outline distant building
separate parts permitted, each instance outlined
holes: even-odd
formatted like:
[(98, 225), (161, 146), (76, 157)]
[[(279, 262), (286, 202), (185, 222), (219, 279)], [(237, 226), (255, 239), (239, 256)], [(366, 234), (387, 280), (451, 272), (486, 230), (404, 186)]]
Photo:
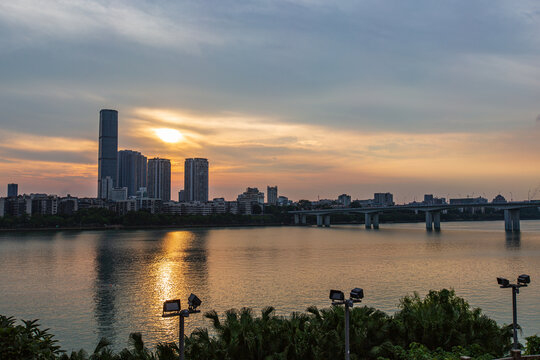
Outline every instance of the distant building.
[(276, 205), (278, 202), (278, 187), (276, 186), (270, 187), (272, 186), (267, 186), (267, 203), (270, 205)]
[(98, 172), (98, 198), (107, 199), (106, 195), (102, 192), (104, 188), (102, 185), (102, 180), (108, 177), (112, 180), (112, 187), (116, 186), (117, 182), (117, 178), (118, 136), (118, 112), (115, 110), (110, 110), (104, 109), (100, 111), (99, 134)]
[(138, 202), (137, 199), (131, 198), (127, 200), (117, 201), (114, 204), (116, 214), (117, 213), (120, 215), (125, 215), (129, 212), (137, 211), (137, 206)]
[(148, 193), (149, 198), (159, 199), (163, 201), (170, 201), (171, 189), (171, 164), (169, 159), (155, 158), (148, 160), (148, 177), (147, 181)]
[(335, 201), (330, 199), (319, 199), (319, 200), (312, 202), (312, 206), (317, 207), (326, 207), (334, 204)]
[(143, 198), (148, 197), (148, 194), (147, 187), (141, 187), (136, 193), (136, 197), (139, 198)]
[(100, 199), (106, 200), (111, 199), (112, 191), (114, 187), (114, 183), (113, 179), (109, 176), (105, 177), (105, 178), (101, 179), (101, 190), (100, 195), (101, 193)]
[(76, 212), (78, 211), (78, 198), (74, 197), (72, 197), (68, 193), (67, 197), (61, 198), (59, 199), (58, 206), (58, 214), (68, 215), (72, 215)]
[(279, 206), (286, 206), (291, 205), (292, 201), (289, 200), (288, 197), (284, 196), (279, 196), (277, 202)]
[(30, 196), (32, 203), (32, 207), (31, 214), (52, 215), (57, 215), (58, 211), (59, 198), (55, 195), (39, 194), (31, 194)]
[(231, 213), (235, 214), (238, 213), (237, 201), (225, 201), (224, 198), (216, 198), (212, 201), (206, 202), (175, 202), (171, 201), (162, 203), (162, 212), (171, 215), (205, 215)]
[(162, 208), (162, 201), (161, 199), (151, 198), (139, 198), (141, 199), (136, 199), (137, 203), (137, 211), (142, 210), (147, 211), (153, 214), (161, 212)]
[(14, 197), (0, 198), (0, 216), (12, 216), (17, 217), (21, 216), (25, 214), (30, 216), (32, 213), (32, 198), (26, 195), (22, 196), (18, 195), (20, 196)]
[(147, 158), (139, 152), (130, 150), (122, 150), (118, 152), (118, 182), (116, 186), (119, 188), (126, 187), (128, 191), (128, 196), (135, 196), (138, 189), (147, 185)]
[[(488, 202), (488, 200), (482, 197), (471, 198), (467, 197), (469, 198), (460, 198), (450, 199), (449, 201), (450, 205), (467, 205), (476, 204), (480, 205), (489, 203)], [(480, 209), (483, 214), (485, 212), (485, 208), (481, 206), (477, 206), (479, 207), (475, 207), (469, 208), (468, 207), (467, 212), (475, 213), (477, 209)], [(461, 208), (460, 211), (464, 213), (464, 208)]]
[(248, 215), (255, 214), (263, 212), (264, 202), (264, 193), (260, 192), (257, 188), (252, 188), (248, 187), (244, 193), (240, 194), (237, 198), (238, 206), (238, 210), (240, 214)]
[(346, 194), (343, 194), (338, 196), (338, 204), (343, 206), (346, 207), (350, 206), (351, 204), (351, 196)]
[(507, 200), (500, 194), (496, 196), (492, 201), (492, 203), (507, 203)]
[(178, 201), (181, 202), (185, 202), (185, 192), (184, 190), (180, 190), (178, 194)]
[(110, 195), (109, 200), (116, 201), (118, 201), (127, 200), (128, 196), (128, 188), (126, 187), (116, 187), (118, 188), (113, 188), (109, 195)]
[(373, 205), (378, 206), (384, 206), (382, 207), (389, 206), (393, 206), (394, 204), (393, 198), (393, 194), (389, 193), (375, 193), (374, 196)]
[(441, 198), (435, 197), (431, 194), (425, 194), (424, 197), (424, 201), (421, 203), (424, 205), (441, 205), (446, 204), (446, 200), (445, 198)]
[(372, 199), (366, 199), (362, 200), (356, 200), (354, 201), (359, 203), (357, 204), (361, 207), (369, 207), (373, 206), (374, 200)]
[(208, 160), (204, 158), (191, 158), (185, 159), (184, 174), (184, 201), (187, 202), (197, 201), (202, 202), (207, 202), (208, 200), (209, 167)]
[(471, 198), (467, 197), (468, 198), (458, 198), (450, 199), (450, 205), (473, 204), (487, 204), (488, 200), (482, 197)]
[(7, 185), (7, 197), (17, 197), (18, 195), (18, 184), (12, 183)]

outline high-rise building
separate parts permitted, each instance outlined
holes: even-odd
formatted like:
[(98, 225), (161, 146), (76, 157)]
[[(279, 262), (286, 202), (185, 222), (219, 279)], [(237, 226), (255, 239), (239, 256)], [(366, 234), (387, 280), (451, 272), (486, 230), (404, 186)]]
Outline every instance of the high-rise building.
[(148, 160), (148, 176), (147, 183), (148, 197), (151, 198), (161, 199), (163, 201), (170, 201), (171, 189), (171, 164), (169, 159), (154, 158)]
[(125, 186), (128, 190), (127, 196), (135, 196), (137, 191), (142, 187), (146, 187), (147, 181), (147, 158), (139, 152), (130, 150), (122, 150), (118, 152), (118, 180), (117, 187), (121, 188)]
[(278, 188), (277, 186), (271, 187), (272, 186), (267, 186), (267, 203), (270, 205), (277, 205), (278, 199)]
[(113, 187), (117, 185), (117, 167), (118, 145), (118, 112), (115, 110), (102, 109), (100, 112), (99, 133), (98, 173), (98, 198), (106, 198), (102, 192), (102, 180), (109, 176), (112, 179)]
[(191, 158), (185, 160), (184, 179), (184, 202), (190, 202), (195, 201), (204, 202), (208, 202), (208, 187), (209, 169), (208, 160), (203, 158)]
[(18, 195), (18, 184), (10, 183), (12, 184), (8, 184), (7, 189), (7, 197), (17, 197)]

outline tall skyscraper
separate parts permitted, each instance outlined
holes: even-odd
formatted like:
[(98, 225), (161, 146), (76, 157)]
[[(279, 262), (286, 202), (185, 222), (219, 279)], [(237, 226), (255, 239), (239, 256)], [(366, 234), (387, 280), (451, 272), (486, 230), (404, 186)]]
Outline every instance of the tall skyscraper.
[(12, 184), (8, 184), (7, 189), (7, 196), (10, 197), (17, 197), (18, 195), (18, 184), (10, 183)]
[(118, 112), (115, 110), (102, 109), (100, 112), (99, 135), (98, 171), (98, 198), (105, 198), (104, 194), (102, 194), (102, 180), (109, 176), (113, 182), (113, 187), (117, 185), (117, 167), (118, 145)]
[(277, 186), (271, 187), (272, 186), (267, 186), (267, 203), (270, 205), (277, 205), (278, 201), (278, 188)]
[(206, 202), (208, 201), (208, 187), (209, 169), (208, 160), (203, 158), (191, 158), (185, 160), (184, 179), (184, 201), (189, 202), (195, 201)]
[(146, 187), (147, 183), (147, 158), (139, 152), (128, 150), (122, 150), (118, 152), (118, 182), (117, 187), (127, 187), (128, 191), (128, 196), (135, 196), (137, 191), (142, 187)]
[(148, 177), (147, 181), (148, 197), (161, 199), (163, 201), (170, 201), (171, 189), (171, 165), (170, 160), (158, 158), (148, 159)]

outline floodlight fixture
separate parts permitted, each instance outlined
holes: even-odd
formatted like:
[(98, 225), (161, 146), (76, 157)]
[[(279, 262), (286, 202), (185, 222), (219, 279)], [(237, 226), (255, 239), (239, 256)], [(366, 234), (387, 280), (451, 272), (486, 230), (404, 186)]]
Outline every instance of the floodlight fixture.
[(528, 286), (526, 285), (530, 283), (530, 276), (525, 274), (523, 274), (519, 276), (517, 282), (523, 286)]
[(191, 293), (188, 299), (188, 304), (190, 312), (195, 311), (202, 303), (202, 302), (195, 294)]
[(350, 298), (356, 301), (360, 300), (364, 298), (364, 293), (362, 288), (354, 288), (350, 293)]
[(517, 327), (518, 329), (517, 320), (517, 294), (519, 294), (519, 289), (522, 287), (527, 287), (530, 282), (530, 275), (523, 274), (518, 276), (516, 284), (511, 284), (508, 279), (498, 277), (497, 281), (501, 288), (512, 288), (512, 297), (513, 319), (513, 349), (518, 351), (519, 345), (517, 335)]
[(343, 292), (339, 290), (330, 290), (330, 294), (329, 297), (332, 302), (332, 306), (345, 305), (345, 360), (350, 360), (350, 346), (349, 342), (350, 324), (350, 308), (354, 307), (354, 303), (361, 302), (361, 299), (364, 298), (364, 293), (362, 288), (355, 288), (350, 291), (350, 298), (346, 300)]
[(180, 314), (181, 306), (180, 301), (181, 300), (178, 299), (174, 300), (168, 300), (163, 303), (163, 310), (162, 317), (164, 317), (179, 316)]
[(330, 293), (329, 298), (333, 301), (344, 301), (345, 299), (344, 294), (342, 291), (338, 290), (330, 290)]
[(202, 302), (197, 296), (192, 293), (188, 299), (188, 309), (181, 310), (181, 304), (179, 299), (173, 300), (168, 300), (163, 303), (163, 310), (162, 317), (166, 317), (179, 316), (179, 346), (180, 360), (184, 360), (184, 318), (189, 317), (190, 314), (194, 313), (198, 313), (201, 311), (195, 309), (200, 306)]

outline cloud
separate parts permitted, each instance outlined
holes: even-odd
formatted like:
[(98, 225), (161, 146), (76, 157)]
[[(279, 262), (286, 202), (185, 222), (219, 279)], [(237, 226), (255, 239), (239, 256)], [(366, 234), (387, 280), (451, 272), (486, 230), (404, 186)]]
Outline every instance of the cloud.
[(177, 14), (175, 19), (169, 18), (164, 11), (157, 7), (140, 1), (117, 1), (53, 0), (45, 3), (35, 0), (21, 0), (0, 3), (0, 18), (1, 22), (11, 27), (15, 33), (22, 31), (27, 33), (23, 36), (17, 36), (17, 40), (21, 41), (38, 43), (44, 39), (61, 39), (73, 41), (92, 39), (108, 42), (123, 41), (131, 41), (151, 47), (160, 47), (181, 48), (195, 52), (200, 44), (217, 44), (221, 42), (220, 38), (195, 26), (187, 14)]

